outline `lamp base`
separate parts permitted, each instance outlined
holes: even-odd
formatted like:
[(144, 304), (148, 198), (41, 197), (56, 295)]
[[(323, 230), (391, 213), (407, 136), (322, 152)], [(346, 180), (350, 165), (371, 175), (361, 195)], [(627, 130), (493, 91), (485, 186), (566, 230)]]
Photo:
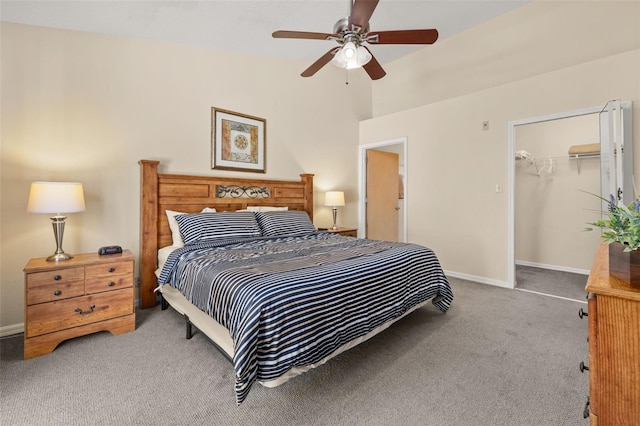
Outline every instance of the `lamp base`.
[(57, 262), (71, 259), (74, 257), (71, 255), (63, 252), (61, 253), (56, 253), (46, 258), (46, 262), (47, 261)]
[(47, 258), (46, 261), (50, 261), (55, 262), (64, 261), (73, 258), (73, 256), (64, 252), (62, 248), (62, 244), (64, 232), (66, 216), (57, 215), (50, 218), (52, 221), (53, 229), (57, 247), (55, 253)]

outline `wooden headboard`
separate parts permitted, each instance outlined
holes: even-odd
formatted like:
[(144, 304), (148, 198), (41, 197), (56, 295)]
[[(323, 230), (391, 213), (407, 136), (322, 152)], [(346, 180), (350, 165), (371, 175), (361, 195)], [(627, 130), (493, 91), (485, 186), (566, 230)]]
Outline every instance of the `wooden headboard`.
[(140, 289), (139, 299), (141, 308), (153, 307), (156, 303), (156, 296), (154, 290), (157, 285), (156, 276), (158, 249), (172, 244), (172, 239), (165, 210), (172, 210), (188, 213), (199, 212), (206, 207), (212, 207), (219, 211), (234, 211), (247, 208), (247, 206), (285, 206), (292, 210), (304, 210), (313, 221), (313, 174), (300, 174), (301, 181), (293, 181), (232, 178), (205, 176), (166, 174), (158, 174), (159, 161), (147, 160), (140, 160), (141, 172), (140, 275)]

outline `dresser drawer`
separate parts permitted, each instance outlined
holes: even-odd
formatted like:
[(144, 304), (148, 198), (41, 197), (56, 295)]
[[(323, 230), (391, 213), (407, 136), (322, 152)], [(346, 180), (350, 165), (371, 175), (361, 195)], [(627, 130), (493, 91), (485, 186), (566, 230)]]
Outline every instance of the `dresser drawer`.
[(39, 272), (29, 273), (26, 278), (27, 286), (30, 289), (34, 287), (45, 286), (57, 284), (65, 284), (71, 282), (84, 280), (85, 272), (84, 267), (77, 267), (73, 268), (69, 268), (57, 270)]
[(109, 276), (87, 279), (85, 283), (85, 294), (91, 294), (115, 290), (117, 289), (133, 287), (133, 277), (130, 273), (126, 275), (119, 275)]
[(29, 289), (27, 293), (27, 305), (31, 305), (35, 304), (48, 302), (56, 300), (61, 300), (84, 295), (85, 289), (84, 281), (72, 281), (70, 282), (57, 282), (47, 285), (40, 286)]
[(133, 313), (133, 288), (129, 288), (102, 293), (35, 305), (27, 306), (27, 315), (30, 319), (26, 325), (26, 337), (29, 338), (56, 331), (80, 326)]
[(133, 274), (133, 262), (129, 261), (127, 262), (115, 262), (89, 266), (86, 267), (86, 277), (102, 277), (114, 275), (127, 274)]

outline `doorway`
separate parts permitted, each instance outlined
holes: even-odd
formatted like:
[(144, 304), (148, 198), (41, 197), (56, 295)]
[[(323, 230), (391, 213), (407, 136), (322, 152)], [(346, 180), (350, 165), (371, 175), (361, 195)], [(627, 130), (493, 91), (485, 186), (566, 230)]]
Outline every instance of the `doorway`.
[[(582, 230), (588, 222), (598, 219), (601, 205), (597, 197), (581, 192), (579, 186), (583, 186), (586, 191), (596, 195), (614, 193), (624, 194), (625, 201), (634, 191), (621, 191), (632, 187), (631, 106), (631, 102), (610, 101), (606, 105), (528, 119), (508, 122), (508, 164), (509, 180), (508, 203), (508, 283), (510, 288), (516, 288), (516, 263), (523, 264), (515, 255), (522, 256), (523, 250), (518, 251), (517, 239), (524, 236), (540, 244), (542, 248), (535, 247), (543, 256), (533, 264), (525, 265), (568, 273), (588, 274), (599, 240), (599, 232), (586, 233)], [(539, 157), (522, 149), (527, 131), (536, 128), (558, 128), (572, 120), (580, 124), (581, 129), (589, 119), (591, 130), (586, 140), (576, 142), (583, 145), (569, 147), (567, 133), (557, 139), (560, 144), (564, 141), (563, 154), (553, 153)], [(565, 229), (553, 230), (554, 223), (547, 217), (546, 222), (540, 219), (546, 207), (535, 202), (526, 207), (516, 206), (516, 199), (527, 195), (526, 186), (518, 185), (517, 171), (521, 178), (531, 178), (533, 187), (545, 195), (556, 192), (555, 199), (544, 199), (550, 205), (563, 204), (568, 206), (561, 213), (555, 212), (550, 217), (561, 215), (572, 215), (569, 219), (574, 222), (564, 226), (573, 228), (573, 234), (569, 235)], [(582, 245), (593, 252), (588, 261), (584, 261), (584, 249), (582, 255), (582, 267), (562, 267), (561, 255), (549, 253), (558, 248), (549, 246), (544, 236), (553, 236), (559, 232), (566, 234), (564, 243), (574, 244), (564, 248), (564, 253), (580, 252), (577, 248)], [(516, 215), (525, 211), (536, 220), (537, 227), (517, 228)], [(570, 156), (571, 149), (593, 144), (597, 145), (591, 157), (582, 154)], [(622, 147), (621, 155), (608, 155), (608, 149), (613, 152), (615, 144)], [(608, 136), (617, 120), (615, 142)], [(591, 178), (599, 180), (589, 183), (582, 179), (590, 174)], [(590, 208), (591, 217), (585, 218), (584, 213)], [(566, 182), (573, 180), (573, 187)], [(565, 190), (558, 193), (558, 187)]]
[(359, 156), (359, 193), (358, 216), (358, 237), (363, 238), (367, 238), (367, 200), (366, 196), (367, 190), (367, 154), (369, 150), (373, 150), (398, 154), (398, 178), (402, 194), (397, 203), (398, 213), (397, 217), (398, 241), (403, 242), (407, 242), (407, 211), (408, 189), (406, 184), (408, 175), (407, 158), (407, 137), (367, 144), (360, 145)]
[[(587, 278), (600, 238), (599, 232), (584, 232), (587, 223), (599, 219), (600, 199), (592, 194), (600, 194), (599, 118), (597, 113), (577, 116), (517, 126), (515, 130), (515, 187), (514, 209), (516, 289), (582, 301)], [(568, 154), (578, 149), (582, 147), (579, 157)], [(598, 151), (587, 152), (587, 148)]]

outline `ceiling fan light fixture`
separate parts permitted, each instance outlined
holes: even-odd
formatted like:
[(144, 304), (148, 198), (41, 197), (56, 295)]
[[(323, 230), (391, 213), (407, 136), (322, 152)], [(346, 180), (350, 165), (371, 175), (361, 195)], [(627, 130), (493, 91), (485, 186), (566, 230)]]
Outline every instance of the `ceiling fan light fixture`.
[(345, 60), (343, 59), (341, 54), (341, 50), (339, 50), (339, 51), (335, 53), (333, 58), (331, 61), (336, 67), (341, 68), (346, 68), (347, 64)]
[(348, 62), (349, 61), (355, 59), (357, 52), (355, 44), (353, 42), (349, 41), (344, 46), (341, 50), (341, 54), (342, 54), (344, 60)]
[(356, 46), (353, 42), (349, 42), (341, 49), (335, 53), (332, 63), (339, 68), (352, 69), (358, 68), (368, 63), (372, 58), (372, 57), (368, 50), (361, 46)]
[(362, 66), (367, 64), (367, 63), (371, 61), (372, 57), (371, 53), (364, 47), (360, 45), (357, 49), (357, 56), (356, 61), (357, 59), (358, 66)]
[(275, 38), (307, 39), (318, 40), (331, 40), (337, 42), (340, 46), (335, 46), (324, 54), (300, 74), (303, 77), (310, 77), (331, 61), (336, 66), (347, 70), (362, 67), (372, 80), (377, 80), (385, 76), (386, 72), (368, 49), (361, 44), (366, 43), (390, 45), (405, 44), (433, 44), (438, 38), (438, 30), (432, 29), (396, 30), (371, 32), (369, 21), (380, 0), (349, 0), (350, 15), (339, 20), (334, 26), (333, 33), (322, 33), (314, 32), (277, 30), (271, 34)]

